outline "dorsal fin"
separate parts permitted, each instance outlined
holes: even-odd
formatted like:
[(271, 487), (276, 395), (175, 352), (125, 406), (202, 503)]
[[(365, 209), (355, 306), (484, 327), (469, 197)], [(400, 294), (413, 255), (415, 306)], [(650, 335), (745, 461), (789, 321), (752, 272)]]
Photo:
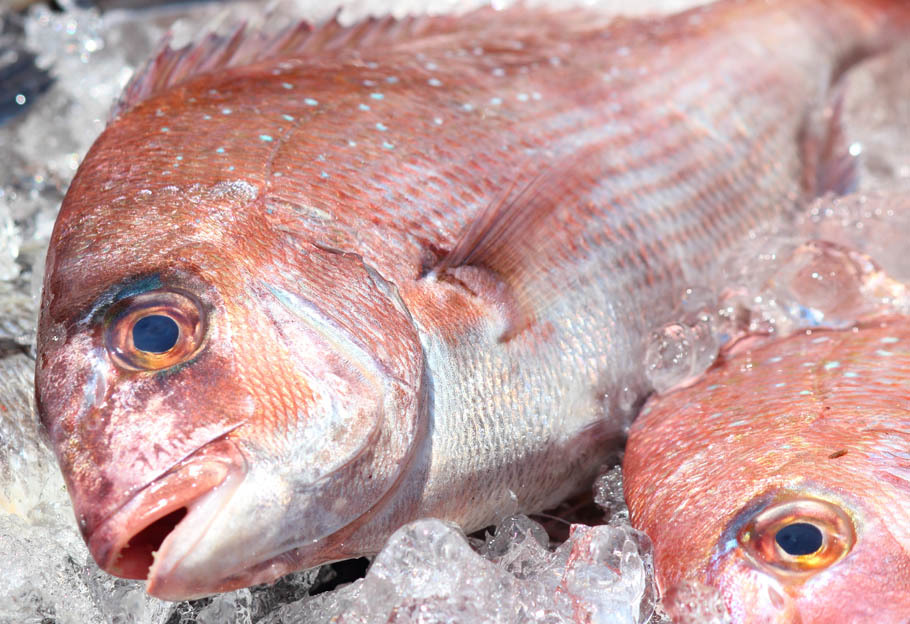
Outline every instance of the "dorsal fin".
[(211, 33), (196, 42), (174, 50), (170, 45), (170, 35), (166, 36), (150, 59), (132, 78), (113, 108), (111, 118), (116, 117), (155, 95), (198, 76), (273, 58), (296, 56), (333, 54), (340, 51), (387, 46), (454, 30), (458, 20), (451, 16), (421, 16), (398, 19), (389, 16), (382, 18), (371, 18), (350, 26), (343, 26), (334, 18), (320, 26), (314, 27), (308, 22), (300, 22), (272, 34), (248, 29), (241, 23), (226, 35)]
[[(354, 50), (379, 49), (401, 44), (418, 46), (438, 35), (474, 33), (478, 36), (503, 21), (492, 17), (502, 12), (489, 7), (483, 7), (461, 15), (419, 15), (399, 19), (392, 16), (365, 19), (350, 26), (341, 25), (336, 17), (317, 27), (305, 21), (287, 27), (273, 34), (246, 28), (241, 24), (226, 35), (209, 34), (198, 41), (175, 50), (170, 45), (170, 36), (166, 37), (149, 60), (133, 77), (112, 110), (111, 119), (153, 96), (197, 76), (270, 59), (285, 57), (324, 56)], [(498, 38), (515, 39), (553, 35), (567, 31), (598, 31), (613, 19), (599, 11), (577, 10), (552, 20), (555, 10), (517, 6), (510, 9), (509, 30)]]
[(508, 286), (507, 298), (516, 308), (510, 316), (510, 326), (500, 339), (504, 342), (529, 326), (557, 293), (542, 287), (533, 278), (546, 268), (562, 250), (563, 239), (555, 234), (558, 206), (574, 205), (577, 197), (581, 196), (597, 181), (595, 177), (597, 155), (604, 147), (596, 144), (561, 158), (529, 181), (513, 184), (468, 225), (452, 249), (428, 274), (438, 277), (460, 266), (483, 267), (495, 273)]

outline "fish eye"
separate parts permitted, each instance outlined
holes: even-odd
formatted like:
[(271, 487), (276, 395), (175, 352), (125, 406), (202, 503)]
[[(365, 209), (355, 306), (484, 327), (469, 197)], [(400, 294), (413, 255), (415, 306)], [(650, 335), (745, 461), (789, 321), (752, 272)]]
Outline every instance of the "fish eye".
[(754, 515), (740, 530), (737, 537), (739, 544), (749, 559), (766, 570), (784, 578), (805, 577), (834, 565), (850, 552), (856, 540), (854, 526), (849, 516), (841, 507), (828, 501), (805, 497), (797, 497), (769, 505)]
[(147, 292), (123, 299), (114, 305), (108, 316), (105, 340), (107, 349), (115, 363), (122, 368), (129, 370), (161, 370), (185, 362), (197, 353), (202, 344), (205, 331), (205, 317), (203, 307), (195, 297), (183, 291), (162, 289)]

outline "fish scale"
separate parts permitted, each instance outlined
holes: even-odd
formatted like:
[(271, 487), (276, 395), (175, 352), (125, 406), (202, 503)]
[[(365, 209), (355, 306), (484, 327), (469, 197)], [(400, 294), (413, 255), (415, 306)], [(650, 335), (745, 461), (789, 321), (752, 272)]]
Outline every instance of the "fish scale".
[[(149, 578), (149, 591), (165, 598), (185, 598), (269, 580), (300, 567), (375, 552), (394, 529), (414, 518), (436, 515), (474, 530), (516, 511), (538, 511), (585, 487), (621, 439), (638, 403), (650, 390), (643, 365), (644, 337), (671, 316), (678, 296), (755, 228), (783, 217), (818, 189), (805, 189), (800, 133), (810, 112), (825, 105), (830, 82), (861, 47), (877, 47), (906, 32), (908, 11), (898, 3), (726, 2), (665, 19), (613, 21), (586, 12), (482, 11), (453, 21), (434, 18), (285, 32), (270, 40), (240, 32), (181, 51), (163, 50), (131, 84), (73, 181), (55, 228), (48, 259), (39, 343), (38, 398), (90, 548), (101, 566), (119, 575)], [(145, 310), (183, 320), (179, 342), (161, 355), (136, 352), (128, 324)], [(122, 465), (150, 445), (166, 452), (137, 466)]]

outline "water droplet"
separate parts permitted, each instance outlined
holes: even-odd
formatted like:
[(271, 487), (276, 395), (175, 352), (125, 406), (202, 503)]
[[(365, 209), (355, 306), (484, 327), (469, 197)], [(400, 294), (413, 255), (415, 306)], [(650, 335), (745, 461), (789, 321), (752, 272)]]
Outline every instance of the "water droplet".
[(647, 346), (645, 356), (646, 375), (654, 388), (657, 392), (663, 392), (680, 383), (691, 375), (693, 360), (693, 346), (694, 338), (690, 328), (683, 324), (677, 323), (671, 323), (652, 333)]

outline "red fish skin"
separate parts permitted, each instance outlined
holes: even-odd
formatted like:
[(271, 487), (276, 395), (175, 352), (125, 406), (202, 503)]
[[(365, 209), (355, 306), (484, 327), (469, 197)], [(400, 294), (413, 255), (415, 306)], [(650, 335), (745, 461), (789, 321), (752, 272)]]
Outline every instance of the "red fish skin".
[[(426, 38), (269, 60), (204, 74), (124, 106), (90, 151), (71, 186), (55, 227), (47, 262), (36, 376), (38, 405), (67, 481), (81, 528), (99, 565), (127, 576), (129, 539), (146, 524), (183, 507), (191, 511), (159, 548), (148, 591), (167, 598), (185, 598), (270, 580), (301, 567), (377, 551), (390, 532), (410, 519), (433, 514), (476, 529), (509, 512), (542, 510), (587, 484), (606, 455), (603, 439), (619, 438), (632, 413), (617, 403), (622, 388), (639, 397), (648, 391), (639, 363), (646, 330), (671, 314), (673, 298), (754, 227), (789, 210), (806, 196), (797, 140), (806, 111), (824, 102), (829, 84), (846, 62), (906, 31), (910, 10), (896, 2), (725, 2), (666, 20), (615, 21), (522, 11), (478, 13)], [(104, 347), (109, 309), (124, 296), (164, 289), (188, 293), (199, 301), (207, 322), (203, 346), (190, 362), (156, 373), (118, 368)], [(516, 256), (502, 267), (469, 266), (431, 273), (467, 227), (510, 186), (528, 184), (580, 151), (588, 157), (560, 181), (561, 202), (510, 246)], [(533, 324), (503, 341), (516, 314), (510, 283), (532, 295)], [(180, 494), (195, 466), (206, 476), (205, 496)], [(230, 510), (201, 527), (202, 507)], [(150, 503), (151, 483), (167, 494)]]
[[(632, 428), (624, 462), (625, 491), (633, 524), (653, 537), (658, 584), (664, 592), (686, 579), (718, 586), (734, 622), (880, 622), (902, 624), (910, 617), (910, 397), (907, 392), (910, 363), (910, 318), (891, 317), (868, 322), (854, 330), (814, 330), (777, 340), (719, 364), (693, 387), (652, 399)], [(792, 574), (766, 565), (742, 539), (743, 529), (757, 513), (785, 502), (819, 498), (846, 512), (856, 542), (836, 563), (806, 563), (806, 574)]]

